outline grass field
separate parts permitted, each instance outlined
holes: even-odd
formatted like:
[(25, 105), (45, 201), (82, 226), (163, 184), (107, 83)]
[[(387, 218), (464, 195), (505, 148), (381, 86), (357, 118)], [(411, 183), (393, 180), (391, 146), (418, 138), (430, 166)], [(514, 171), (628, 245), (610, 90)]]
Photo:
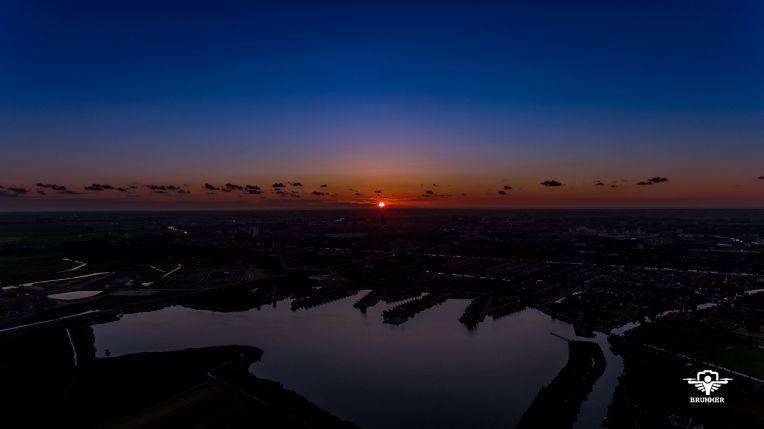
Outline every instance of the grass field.
[(751, 375), (758, 378), (764, 379), (764, 350), (754, 345), (745, 345), (731, 348), (727, 350), (712, 351), (700, 353), (696, 355), (699, 359), (718, 364), (743, 373)]
[[(16, 282), (25, 282), (50, 278), (65, 277), (64, 273), (59, 274), (58, 272), (76, 267), (79, 264), (69, 261), (63, 260), (64, 255), (53, 252), (47, 252), (45, 253), (34, 253), (4, 256), (0, 256), (0, 281), (9, 283)], [(79, 271), (69, 273), (73, 276), (87, 273)]]
[(718, 349), (735, 345), (739, 342), (737, 339), (731, 336), (727, 336), (711, 333), (663, 322), (652, 323), (636, 329), (630, 335), (634, 336), (644, 343), (681, 353), (691, 353)]

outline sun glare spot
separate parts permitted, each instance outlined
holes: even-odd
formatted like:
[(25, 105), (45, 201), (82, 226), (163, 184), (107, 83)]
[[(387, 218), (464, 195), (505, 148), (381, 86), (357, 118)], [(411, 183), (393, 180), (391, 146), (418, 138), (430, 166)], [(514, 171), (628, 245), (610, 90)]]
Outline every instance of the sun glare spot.
[(382, 208), (385, 207), (385, 203), (383, 202), (379, 202), (378, 205), (378, 207)]

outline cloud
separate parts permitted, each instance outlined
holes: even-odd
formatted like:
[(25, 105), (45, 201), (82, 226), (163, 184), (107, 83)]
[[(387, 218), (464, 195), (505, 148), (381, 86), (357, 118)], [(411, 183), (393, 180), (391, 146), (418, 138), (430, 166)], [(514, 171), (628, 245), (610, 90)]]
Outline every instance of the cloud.
[(287, 186), (283, 183), (281, 182), (277, 182), (272, 184), (272, 188), (276, 189), (279, 188), (284, 188)]
[[(16, 186), (11, 186), (5, 187), (0, 185), (0, 197), (15, 197), (26, 194), (30, 191), (24, 187)], [(42, 191), (38, 191), (38, 193)]]
[(504, 190), (499, 190), (498, 193), (500, 195), (507, 195), (507, 192)]
[(66, 191), (67, 189), (66, 187), (61, 185), (53, 184), (39, 183), (39, 181), (36, 185), (37, 187), (49, 189), (60, 192), (62, 191)]
[(322, 188), (326, 188), (329, 186), (326, 184), (321, 184), (320, 187)]
[(558, 187), (563, 186), (565, 185), (556, 180), (546, 180), (542, 182), (539, 184), (546, 187)]
[(382, 192), (382, 190), (375, 190), (374, 193), (379, 194), (383, 193)]
[(649, 185), (661, 183), (669, 181), (668, 180), (668, 178), (664, 177), (652, 177), (654, 178), (650, 178), (643, 181), (637, 182), (637, 185)]
[(17, 187), (11, 186), (13, 187), (9, 187), (6, 189), (16, 195), (20, 195), (27, 194), (29, 191), (25, 188), (21, 187)]
[(601, 180), (597, 180), (594, 184), (594, 186), (605, 186), (605, 185)]
[(294, 187), (301, 187), (304, 185), (300, 182), (286, 182), (290, 185)]
[(274, 189), (274, 193), (283, 197), (287, 197), (288, 196), (290, 197), (299, 198), (300, 196), (299, 192), (295, 191), (290, 191), (288, 192), (280, 188), (276, 188), (278, 189)]
[(430, 195), (434, 195), (434, 191), (430, 190), (427, 190), (426, 189), (425, 194)]
[(148, 184), (150, 185), (146, 185), (146, 187), (153, 191), (176, 191), (181, 190), (181, 186), (171, 185), (162, 185)]
[(759, 176), (758, 179), (760, 180), (764, 180), (764, 176)]
[(226, 192), (237, 191), (242, 191), (244, 188), (242, 186), (235, 184), (229, 182), (225, 184), (222, 190)]
[(221, 189), (209, 183), (205, 183), (204, 186), (205, 189), (211, 191), (216, 191)]
[(506, 185), (502, 187), (504, 188), (502, 189), (506, 190), (510, 190), (514, 189), (510, 186)]
[(313, 191), (311, 194), (315, 196), (325, 196), (330, 194), (322, 192), (317, 191)]
[(120, 192), (127, 192), (127, 189), (123, 187), (117, 187), (116, 190)]
[(261, 194), (263, 193), (262, 189), (259, 186), (255, 185), (245, 185), (244, 190), (245, 193), (256, 195)]
[(359, 192), (356, 192), (355, 191), (354, 196), (360, 196), (363, 195)]
[(96, 191), (98, 192), (106, 190), (112, 190), (116, 189), (112, 186), (108, 184), (95, 184), (94, 182), (94, 184), (87, 186), (84, 187), (85, 190), (92, 191)]

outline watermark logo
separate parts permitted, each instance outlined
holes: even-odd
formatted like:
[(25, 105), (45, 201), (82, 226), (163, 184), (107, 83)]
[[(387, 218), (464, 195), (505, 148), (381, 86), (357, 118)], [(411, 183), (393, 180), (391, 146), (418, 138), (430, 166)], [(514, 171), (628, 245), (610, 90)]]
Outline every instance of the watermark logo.
[(705, 397), (690, 397), (690, 403), (724, 403), (724, 397), (718, 396), (710, 397), (712, 392), (716, 392), (722, 385), (728, 384), (731, 378), (720, 378), (718, 372), (710, 370), (704, 370), (697, 373), (696, 378), (683, 378), (688, 384), (693, 385), (700, 391), (705, 393)]

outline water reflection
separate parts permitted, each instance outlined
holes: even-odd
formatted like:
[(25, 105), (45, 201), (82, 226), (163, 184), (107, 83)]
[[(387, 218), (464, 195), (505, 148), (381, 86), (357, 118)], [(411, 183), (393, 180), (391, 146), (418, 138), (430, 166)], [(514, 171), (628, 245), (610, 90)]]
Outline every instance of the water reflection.
[[(240, 344), (257, 346), (264, 350), (262, 361), (253, 365), (251, 371), (259, 377), (275, 380), (332, 413), (366, 428), (409, 427), (513, 427), (541, 387), (551, 381), (567, 362), (567, 343), (549, 334), (554, 332), (568, 338), (575, 338), (572, 326), (534, 309), (527, 309), (497, 320), (487, 319), (476, 331), (469, 331), (457, 321), (467, 304), (467, 300), (450, 300), (399, 326), (381, 323), (384, 306), (370, 307), (365, 315), (351, 306), (362, 294), (305, 311), (291, 312), (289, 301), (243, 312), (222, 313), (175, 306), (152, 312), (126, 315), (118, 321), (95, 326), (96, 348), (100, 357), (109, 349), (111, 356), (147, 351), (167, 351), (214, 345)], [(598, 407), (585, 403), (580, 416), (588, 421), (598, 418)], [(596, 386), (592, 397), (607, 396), (607, 387), (598, 395)]]

